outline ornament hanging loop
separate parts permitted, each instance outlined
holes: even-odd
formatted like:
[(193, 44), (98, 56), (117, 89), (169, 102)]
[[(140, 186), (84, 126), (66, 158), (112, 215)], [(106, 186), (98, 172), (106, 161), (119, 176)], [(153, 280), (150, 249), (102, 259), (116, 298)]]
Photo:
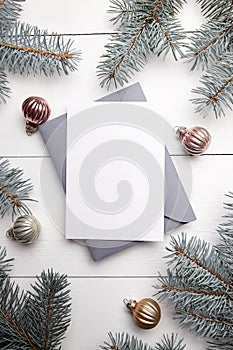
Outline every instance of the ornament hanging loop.
[(182, 136), (185, 132), (187, 129), (186, 127), (182, 126), (175, 126), (173, 129), (177, 136), (182, 138)]
[(137, 301), (132, 299), (128, 300), (129, 299), (123, 299), (126, 301), (124, 302), (128, 310), (130, 310), (133, 314), (133, 311), (135, 308), (137, 304)]
[(6, 236), (12, 239), (12, 240), (16, 240), (15, 239), (13, 231), (13, 228), (12, 228), (8, 230), (7, 229)]
[(34, 133), (36, 132), (38, 127), (37, 126), (33, 126), (31, 123), (27, 122), (26, 123), (26, 127), (25, 125), (26, 133), (29, 137), (30, 136)]

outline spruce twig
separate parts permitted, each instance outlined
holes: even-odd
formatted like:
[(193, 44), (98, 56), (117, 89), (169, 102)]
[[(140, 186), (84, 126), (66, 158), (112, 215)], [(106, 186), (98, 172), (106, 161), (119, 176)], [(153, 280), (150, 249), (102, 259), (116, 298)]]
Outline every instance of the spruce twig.
[(10, 90), (7, 83), (7, 78), (5, 73), (6, 69), (10, 72), (24, 74), (26, 75), (31, 74), (35, 75), (42, 73), (47, 76), (51, 76), (58, 72), (59, 76), (62, 72), (67, 74), (77, 69), (77, 65), (80, 60), (80, 51), (73, 48), (73, 43), (71, 40), (65, 41), (63, 36), (56, 33), (49, 34), (46, 30), (40, 30), (38, 27), (18, 22), (19, 15), (22, 9), (20, 3), (26, 0), (2, 0), (0, 3), (0, 102), (6, 102), (6, 97), (9, 97)]
[(111, 5), (108, 11), (113, 16), (110, 20), (114, 25), (118, 23), (126, 23), (132, 21), (141, 21), (139, 22), (145, 21), (147, 14), (147, 7), (142, 4), (143, 3), (139, 4), (134, 1), (111, 0), (110, 0)]
[(53, 272), (53, 270), (43, 271), (40, 276), (36, 276), (36, 281), (32, 286), (32, 291), (25, 292), (20, 290), (19, 286), (15, 283), (12, 283), (8, 274), (10, 265), (11, 259), (6, 259), (6, 250), (0, 247), (0, 346), (1, 350), (17, 349), (26, 350), (60, 350), (62, 341), (65, 333), (70, 323), (71, 301), (69, 286), (66, 276)]
[(194, 312), (182, 310), (180, 312), (181, 320), (180, 322), (181, 326), (186, 326), (188, 325), (191, 331), (194, 332), (203, 337), (210, 337), (215, 339), (232, 337), (233, 333), (232, 328), (233, 330), (233, 322), (229, 321), (229, 316), (224, 316), (224, 314), (219, 313), (218, 317), (214, 317), (213, 315), (205, 315), (202, 310)]
[(10, 93), (10, 89), (8, 85), (7, 76), (2, 67), (0, 67), (0, 100), (1, 102), (5, 102), (6, 100), (6, 98), (8, 98)]
[(28, 178), (26, 181), (22, 179), (23, 174), (23, 170), (18, 168), (10, 168), (10, 164), (8, 160), (0, 160), (0, 215), (3, 217), (6, 213), (10, 212), (12, 216), (12, 221), (15, 215), (30, 215), (31, 211), (25, 203), (25, 201), (34, 201), (29, 198), (29, 194), (33, 187)]
[[(187, 61), (192, 63), (191, 70), (200, 67), (208, 72), (200, 79), (204, 87), (193, 89), (199, 96), (191, 100), (196, 106), (195, 111), (205, 118), (212, 110), (217, 118), (225, 115), (225, 109), (232, 109), (232, 49), (233, 27), (233, 0), (196, 0), (200, 4), (203, 15), (207, 18), (207, 22), (194, 32), (184, 44), (185, 33), (176, 17), (181, 10), (186, 1), (182, 0), (171, 1), (167, 0), (111, 0), (110, 11), (113, 24), (118, 24), (117, 33), (110, 37), (110, 41), (105, 47), (106, 51), (97, 67), (97, 75), (100, 80), (100, 86), (109, 88), (112, 83), (116, 87), (125, 85), (133, 75), (144, 67), (151, 52), (158, 56), (163, 54), (165, 58), (170, 51), (177, 60), (177, 53)], [(184, 56), (182, 51), (183, 47), (188, 48)]]
[(1, 0), (0, 3), (0, 26), (5, 26), (7, 21), (9, 24), (13, 24), (18, 18), (22, 9), (20, 2), (24, 2), (26, 0)]
[(233, 206), (233, 192), (229, 192), (227, 196), (232, 201), (229, 203), (224, 203), (225, 208), (227, 211), (227, 215), (224, 217), (228, 220), (226, 222), (220, 225), (219, 224), (218, 230), (217, 230), (219, 234), (221, 239), (220, 244), (217, 245), (216, 248), (221, 257), (227, 265), (229, 270), (230, 270), (231, 274), (233, 273), (233, 258), (232, 260), (233, 254), (233, 212), (232, 214)]
[[(156, 1), (155, 0), (153, 4), (148, 1), (134, 0), (110, 0), (111, 5), (108, 12), (114, 16), (109, 20), (115, 24), (121, 22), (125, 23), (133, 20), (138, 21), (136, 20), (144, 21), (147, 19), (149, 7), (152, 11), (152, 7), (155, 5)], [(165, 4), (167, 14), (172, 15), (172, 16), (177, 15), (182, 8), (186, 0), (174, 1), (168, 6), (166, 5), (166, 1), (162, 0), (163, 1), (157, 1), (157, 9)]]
[(0, 28), (0, 64), (14, 73), (27, 74), (25, 75), (42, 73), (47, 76), (50, 76), (56, 73), (61, 74), (62, 70), (66, 74), (76, 69), (76, 65), (80, 58), (80, 53), (72, 49), (73, 42), (70, 40), (65, 42), (63, 37), (54, 33), (49, 36), (47, 31), (41, 30), (37, 27), (18, 22), (13, 26), (9, 26), (3, 33)]
[(59, 345), (64, 338), (64, 335), (70, 323), (71, 304), (70, 291), (68, 288), (69, 284), (66, 275), (60, 275), (52, 270), (45, 272), (43, 271), (40, 277), (37, 277), (35, 284), (32, 285), (33, 291), (27, 294), (28, 298), (26, 305), (26, 316), (29, 327), (28, 333), (34, 340), (37, 345), (38, 349), (49, 350), (58, 349)]
[(233, 52), (231, 53), (225, 53), (219, 61), (210, 68), (207, 71), (200, 80), (201, 86), (196, 88), (191, 91), (199, 96), (190, 100), (195, 104), (195, 112), (201, 114), (205, 118), (212, 109), (217, 119), (225, 115), (224, 107), (232, 110), (233, 98), (232, 90), (233, 88), (233, 65), (232, 67)]
[(178, 336), (175, 334), (173, 332), (171, 336), (165, 335), (163, 335), (163, 337), (160, 343), (156, 343), (155, 350), (184, 350), (186, 346), (183, 342), (183, 339), (178, 339)]
[(231, 199), (231, 203), (224, 203), (228, 212), (226, 216), (227, 222), (219, 226), (218, 231), (220, 238), (220, 244), (212, 247), (206, 242), (194, 237), (188, 240), (184, 233), (176, 239), (173, 237), (171, 241), (171, 247), (167, 248), (171, 253), (167, 256), (168, 262), (173, 268), (167, 270), (167, 276), (160, 275), (159, 279), (159, 283), (156, 287), (160, 300), (168, 299), (174, 307), (176, 317), (179, 318), (182, 326), (187, 326), (191, 331), (212, 339), (208, 343), (208, 349), (222, 349), (233, 350), (233, 265), (232, 261), (233, 251), (233, 191), (226, 195)]
[(232, 18), (233, 12), (233, 4), (232, 0), (197, 0), (197, 2), (201, 5), (201, 9), (204, 16), (214, 18), (218, 18), (222, 17), (223, 18), (228, 18), (226, 17)]
[(212, 64), (219, 60), (222, 55), (229, 51), (229, 46), (232, 39), (233, 33), (233, 24), (232, 17), (229, 21), (211, 20), (203, 25), (189, 38), (188, 49), (187, 53), (184, 57), (187, 59), (187, 62), (193, 62), (191, 69), (192, 70), (201, 66), (202, 70), (206, 69)]
[(149, 345), (139, 340), (135, 336), (131, 336), (127, 333), (117, 333), (114, 335), (109, 331), (109, 341), (100, 346), (101, 349), (106, 350), (127, 350), (131, 349), (136, 350), (184, 350), (185, 346), (182, 339), (178, 339), (177, 335), (173, 334), (171, 336), (167, 335), (163, 335), (162, 341), (156, 343), (154, 348)]
[[(178, 276), (180, 273), (186, 281), (186, 279), (191, 282), (196, 283), (196, 286), (203, 285), (203, 289), (210, 289), (214, 288), (215, 291), (222, 291), (223, 288), (228, 291), (233, 289), (233, 283), (231, 273), (223, 264), (216, 249), (210, 246), (206, 241), (193, 237), (188, 240), (186, 234), (182, 233), (177, 239), (175, 237), (171, 237), (170, 245), (167, 249), (170, 253), (167, 257), (170, 265), (172, 264)], [(192, 276), (192, 280), (188, 280), (190, 276)]]
[[(9, 349), (9, 346), (14, 349), (18, 342), (18, 348), (22, 349), (27, 348), (35, 350), (39, 350), (38, 349), (35, 344), (25, 330), (24, 307), (25, 305), (26, 295), (24, 292), (20, 292), (19, 286), (14, 283), (11, 283), (8, 276), (4, 283), (1, 287), (0, 310), (0, 345), (1, 349)], [(8, 343), (8, 345), (5, 344)]]
[(12, 263), (13, 259), (9, 259), (5, 256), (7, 256), (6, 249), (1, 247), (0, 248), (0, 289), (8, 274), (11, 270)]
[[(117, 35), (112, 35), (109, 42), (105, 47), (107, 52), (102, 56), (103, 61), (98, 64), (97, 71), (97, 75), (101, 80), (100, 85), (109, 87), (113, 81), (115, 87), (122, 85), (134, 74), (134, 71), (138, 71), (146, 64), (150, 51), (158, 55), (163, 54), (165, 58), (170, 50), (176, 60), (176, 53), (182, 54), (181, 47), (183, 44), (182, 42), (185, 36), (181, 33), (182, 29), (179, 22), (174, 15), (170, 14), (176, 12), (177, 7), (181, 5), (183, 1), (174, 1), (174, 7), (166, 0), (159, 0), (151, 2), (146, 2), (125, 0), (121, 3), (120, 1), (114, 1), (114, 6), (111, 11), (116, 11), (116, 17), (113, 17), (113, 22), (121, 22)], [(129, 8), (130, 13), (125, 9)], [(131, 21), (128, 20), (131, 16)]]
[(210, 342), (207, 342), (208, 346), (207, 350), (215, 350), (213, 349), (220, 350), (232, 350), (233, 348), (232, 337), (230, 338), (224, 338), (217, 340), (216, 339), (214, 343)]

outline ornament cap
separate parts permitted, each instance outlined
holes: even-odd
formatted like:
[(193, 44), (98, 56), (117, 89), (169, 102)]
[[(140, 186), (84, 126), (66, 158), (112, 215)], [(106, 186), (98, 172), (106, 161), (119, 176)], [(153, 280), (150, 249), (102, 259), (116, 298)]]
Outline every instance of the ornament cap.
[(134, 310), (137, 304), (137, 301), (133, 299), (127, 300), (128, 299), (124, 299), (124, 302), (127, 308), (132, 312), (133, 312), (133, 308)]
[(175, 126), (174, 129), (175, 132), (178, 137), (182, 138), (186, 132), (187, 130), (188, 129), (184, 126)]
[(15, 240), (14, 233), (13, 232), (13, 228), (9, 228), (11, 229), (7, 230), (6, 234), (7, 236), (8, 237), (14, 240)]
[(30, 136), (37, 131), (38, 127), (34, 125), (34, 127), (31, 123), (27, 122), (26, 121), (26, 125), (25, 127), (27, 135)]

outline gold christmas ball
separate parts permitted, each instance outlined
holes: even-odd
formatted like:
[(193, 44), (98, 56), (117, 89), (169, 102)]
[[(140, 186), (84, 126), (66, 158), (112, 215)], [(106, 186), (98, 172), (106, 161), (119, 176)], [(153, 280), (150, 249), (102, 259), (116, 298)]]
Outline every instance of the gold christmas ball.
[(159, 323), (161, 316), (161, 311), (160, 307), (156, 301), (150, 298), (147, 298), (143, 299), (138, 302), (134, 300), (124, 300), (125, 304), (132, 314), (135, 322), (139, 327), (145, 329), (149, 329), (153, 328)]

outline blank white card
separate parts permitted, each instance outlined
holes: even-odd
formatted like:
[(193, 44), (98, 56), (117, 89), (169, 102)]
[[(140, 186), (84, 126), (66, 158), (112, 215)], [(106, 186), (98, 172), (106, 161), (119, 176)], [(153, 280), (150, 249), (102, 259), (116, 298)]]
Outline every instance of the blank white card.
[(163, 241), (164, 229), (164, 185), (165, 145), (156, 134), (156, 112), (136, 104), (124, 103), (119, 103), (100, 104), (80, 112), (73, 116), (68, 116), (67, 123), (67, 138), (66, 219), (66, 238), (73, 239), (119, 240), (136, 241)]

